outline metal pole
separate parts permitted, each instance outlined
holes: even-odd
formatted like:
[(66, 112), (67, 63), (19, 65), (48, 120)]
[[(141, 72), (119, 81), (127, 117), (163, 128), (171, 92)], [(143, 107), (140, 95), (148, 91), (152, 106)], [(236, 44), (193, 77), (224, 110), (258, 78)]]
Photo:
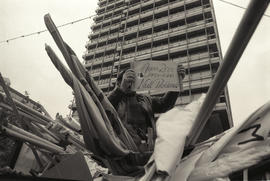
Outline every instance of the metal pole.
[[(34, 115), (40, 119), (42, 119), (48, 123), (49, 122), (54, 122), (54, 120), (33, 109), (29, 107), (15, 99), (10, 99), (13, 101), (11, 102), (15, 104), (14, 106), (17, 108), (16, 111), (17, 109), (20, 113), (20, 109), (21, 110), (30, 114)], [(0, 93), (0, 94), (1, 99), (5, 100), (3, 101), (10, 104), (9, 97), (6, 95), (2, 93)]]
[[(37, 136), (22, 129), (8, 123), (7, 127), (5, 129), (9, 129), (18, 133), (19, 134), (23, 135), (33, 140), (36, 140), (38, 142), (43, 143), (43, 144), (48, 146), (53, 147), (58, 150), (60, 150), (64, 152), (64, 150), (61, 146), (60, 148), (59, 146), (52, 143), (42, 138)], [(4, 128), (4, 126), (2, 127)]]
[(71, 143), (75, 146), (81, 149), (82, 150), (87, 150), (84, 144), (80, 141), (73, 137), (69, 135), (67, 136), (67, 140), (70, 144)]
[(63, 149), (62, 148), (60, 149), (56, 147), (52, 146), (40, 141), (41, 140), (36, 140), (27, 136), (10, 129), (6, 127), (2, 126), (2, 129), (6, 134), (16, 138), (22, 141), (25, 141), (37, 146), (45, 149), (54, 153), (65, 153)]
[[(42, 119), (41, 119), (37, 117), (35, 117), (32, 115), (27, 114), (22, 111), (18, 110), (19, 114), (24, 117), (30, 120), (38, 123), (43, 125), (47, 125), (48, 123)], [(12, 109), (9, 105), (4, 103), (0, 103), (0, 107), (2, 107), (2, 108), (7, 110), (12, 111)], [(0, 96), (1, 98), (1, 93)]]
[(0, 72), (0, 85), (2, 85), (2, 87), (6, 95), (7, 101), (10, 103), (13, 110), (12, 110), (17, 120), (17, 121), (21, 121), (17, 123), (18, 122), (14, 122), (17, 124), (19, 123), (22, 127), (26, 129), (27, 127), (26, 123), (23, 121), (22, 120), (20, 116), (17, 108), (10, 94), (8, 86), (6, 85), (4, 80)]
[(40, 104), (37, 106), (40, 106), (41, 110), (46, 114), (44, 115), (50, 118), (53, 119), (44, 107)]
[(38, 136), (39, 137), (44, 139), (54, 144), (58, 145), (60, 141), (58, 141), (53, 137), (49, 134), (45, 132), (44, 134), (44, 130), (43, 130), (37, 126), (39, 124), (33, 124), (33, 122), (29, 124), (29, 130), (26, 130)]
[(232, 40), (224, 58), (224, 60), (219, 68), (217, 73), (208, 91), (205, 99), (199, 112), (197, 116), (194, 124), (191, 130), (191, 133), (187, 141), (187, 145), (194, 145), (196, 142), (207, 121), (208, 120), (217, 101), (220, 95), (227, 83), (239, 60), (241, 56), (253, 34), (265, 11), (269, 4), (269, 0), (251, 0), (251, 1), (237, 29)]
[(40, 170), (43, 170), (44, 169), (44, 165), (43, 165), (41, 160), (38, 154), (36, 149), (34, 148), (35, 147), (29, 144), (28, 146), (29, 146), (32, 151), (32, 153), (33, 153), (36, 160), (39, 166)]
[(33, 109), (28, 107), (24, 104), (16, 100), (14, 100), (14, 102), (18, 107), (19, 108), (20, 108), (25, 111), (30, 113), (31, 114), (32, 114), (42, 119), (47, 122), (54, 122), (54, 120), (49, 117), (48, 117), (37, 111)]
[(46, 133), (56, 140), (58, 142), (62, 141), (61, 140), (61, 139), (46, 128), (42, 126), (37, 123), (33, 122), (33, 124)]

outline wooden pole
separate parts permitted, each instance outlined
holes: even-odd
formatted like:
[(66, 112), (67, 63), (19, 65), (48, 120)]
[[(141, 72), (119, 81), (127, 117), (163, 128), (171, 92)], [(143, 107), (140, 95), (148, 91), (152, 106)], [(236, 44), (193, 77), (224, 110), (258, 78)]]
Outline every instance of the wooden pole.
[(65, 153), (65, 151), (61, 148), (57, 146), (52, 146), (51, 144), (49, 145), (42, 141), (35, 139), (32, 138), (20, 133), (16, 131), (11, 129), (4, 126), (2, 126), (2, 129), (6, 134), (16, 138), (19, 140), (31, 143), (32, 144), (45, 149), (54, 153)]
[(190, 134), (187, 140), (187, 145), (193, 145), (196, 143), (199, 136), (202, 131), (214, 108), (221, 93), (224, 89), (238, 62), (247, 45), (253, 34), (256, 28), (269, 4), (269, 0), (251, 0), (249, 5), (236, 31), (224, 58), (224, 60), (219, 68), (211, 85), (207, 93), (206, 97), (198, 114), (196, 118)]

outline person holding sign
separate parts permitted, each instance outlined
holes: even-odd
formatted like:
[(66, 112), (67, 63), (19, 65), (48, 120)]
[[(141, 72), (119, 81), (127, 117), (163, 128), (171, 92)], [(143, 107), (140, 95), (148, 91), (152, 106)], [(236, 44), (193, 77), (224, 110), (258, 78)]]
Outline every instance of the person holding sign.
[[(149, 141), (152, 141), (154, 143), (155, 135), (155, 124), (154, 113), (163, 113), (167, 111), (173, 107), (179, 95), (179, 91), (170, 91), (166, 93), (163, 97), (153, 97), (136, 93), (135, 86), (136, 79), (138, 79), (140, 75), (136, 74), (136, 72), (132, 69), (128, 69), (123, 71), (118, 75), (115, 89), (107, 96), (109, 100), (115, 108), (118, 113), (121, 120), (126, 127), (131, 136), (141, 152), (149, 151), (153, 151), (154, 144), (153, 144), (149, 145)], [(180, 81), (185, 77), (185, 69), (180, 63), (177, 67), (177, 73)], [(148, 137), (152, 134), (152, 138)]]

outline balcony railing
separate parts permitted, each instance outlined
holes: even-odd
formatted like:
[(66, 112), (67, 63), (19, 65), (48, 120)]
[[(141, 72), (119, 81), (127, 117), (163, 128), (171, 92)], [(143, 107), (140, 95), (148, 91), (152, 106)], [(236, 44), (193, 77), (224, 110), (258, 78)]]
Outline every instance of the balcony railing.
[[(193, 38), (182, 41), (177, 42), (173, 43), (172, 42), (169, 46), (171, 50), (172, 49), (175, 47), (184, 46), (186, 47), (187, 44), (191, 44), (199, 42), (206, 40), (207, 40), (207, 35), (203, 35), (203, 36)], [(147, 49), (142, 51), (138, 51), (137, 53), (132, 53), (126, 54), (122, 56), (123, 58), (123, 59), (131, 57), (140, 56), (138, 55), (146, 54), (151, 52), (151, 47)], [(152, 50), (153, 53), (159, 51), (159, 52), (163, 50), (167, 50), (168, 48), (168, 44), (165, 45), (156, 47), (155, 46)]]
[(90, 42), (91, 45), (95, 44), (99, 42), (103, 42), (109, 40), (119, 37), (123, 36), (121, 33), (117, 32), (116, 33), (110, 34), (111, 35), (101, 37), (91, 40), (91, 44)]
[(99, 16), (101, 15), (105, 16), (109, 14), (110, 13), (125, 9), (126, 7), (124, 3), (123, 5), (114, 7), (114, 8), (107, 11), (105, 9), (104, 12), (99, 12), (104, 10), (103, 9), (104, 8), (97, 9), (96, 11)]
[[(186, 26), (186, 25), (178, 27), (168, 30), (163, 31), (156, 33), (153, 34), (153, 42), (160, 40), (169, 36), (167, 35), (170, 34), (170, 37), (176, 36), (177, 35), (184, 34), (187, 32), (191, 32), (202, 28), (201, 27), (203, 24), (205, 27), (209, 27), (213, 26), (213, 23), (211, 22), (206, 24), (205, 21), (198, 21), (200, 22), (195, 22)], [(152, 35), (150, 34), (151, 35), (146, 35), (142, 37), (132, 39), (132, 40), (125, 41), (123, 44), (123, 49), (129, 48), (136, 45), (136, 42), (140, 45), (148, 43), (152, 41)], [(189, 27), (191, 28), (188, 28)]]
[[(93, 29), (97, 29), (95, 31), (99, 30), (101, 27), (103, 28), (105, 28), (101, 26), (107, 23), (111, 23), (110, 22), (120, 19), (119, 20), (121, 19), (121, 15), (119, 15), (113, 18), (102, 21), (95, 24), (90, 28)], [(108, 26), (110, 26), (109, 24)], [(107, 27), (106, 25), (105, 27)]]
[[(178, 8), (182, 6), (186, 3), (186, 4), (191, 3), (199, 0), (190, 0), (185, 2), (183, 1), (181, 1), (174, 3), (167, 5), (169, 4), (164, 4), (160, 6), (156, 7), (153, 9), (149, 9), (144, 11), (140, 13), (140, 15), (136, 13), (136, 14), (129, 16), (128, 17), (127, 22), (130, 22), (136, 19), (140, 16), (141, 18), (153, 15), (154, 13), (158, 13), (163, 11), (167, 11), (168, 9), (168, 5), (170, 10), (171, 9)], [(140, 7), (140, 5), (136, 6), (134, 6), (129, 9), (129, 11), (134, 10)], [(142, 8), (143, 7), (149, 5), (148, 4), (143, 4)]]
[(202, 7), (198, 7), (191, 10), (189, 10), (185, 12), (181, 12), (168, 16), (158, 19), (154, 20), (154, 22), (150, 21), (144, 23), (137, 26), (131, 27), (126, 29), (126, 30), (125, 34), (129, 34), (137, 31), (137, 29), (142, 30), (144, 30), (148, 28), (152, 28), (152, 23), (153, 24), (154, 24), (153, 26), (159, 26), (163, 24), (168, 23), (168, 19), (170, 23), (171, 22), (178, 20), (186, 18), (184, 17), (189, 17), (194, 16), (200, 14), (204, 12), (210, 12), (211, 10), (211, 8), (203, 9)]
[[(158, 19), (154, 20), (154, 22), (150, 21), (147, 22), (139, 25), (128, 28), (126, 30), (125, 34), (128, 34), (136, 32), (138, 29), (139, 27), (139, 30), (144, 30), (148, 28), (152, 28), (152, 24), (154, 23), (153, 27), (168, 23), (168, 18), (170, 22), (171, 22), (188, 17), (194, 16), (201, 13), (206, 12), (210, 12), (212, 8), (208, 8), (204, 9), (203, 7), (196, 7), (198, 8), (194, 8), (185, 12), (179, 12), (179, 13), (168, 16)], [(111, 30), (111, 29), (115, 29), (119, 27), (119, 23), (118, 25), (112, 26), (105, 29), (99, 32), (94, 33), (89, 37), (97, 36), (98, 34), (107, 32)], [(148, 14), (150, 15), (148, 16), (152, 16), (153, 11)], [(136, 19), (139, 18), (139, 14), (138, 16), (134, 18)], [(165, 10), (168, 10), (166, 9), (168, 8), (164, 7)], [(95, 39), (99, 38), (101, 37), (98, 37)]]

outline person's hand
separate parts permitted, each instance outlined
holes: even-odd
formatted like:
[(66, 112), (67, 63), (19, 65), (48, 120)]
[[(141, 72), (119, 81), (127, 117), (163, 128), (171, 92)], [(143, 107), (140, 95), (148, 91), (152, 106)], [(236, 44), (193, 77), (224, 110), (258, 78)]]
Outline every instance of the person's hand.
[(120, 89), (124, 92), (128, 93), (134, 91), (135, 82), (136, 78), (136, 73), (131, 69), (129, 69), (124, 73), (120, 87)]
[(177, 68), (177, 72), (180, 80), (180, 78), (183, 79), (184, 79), (185, 75), (185, 71), (186, 73), (185, 69), (182, 64), (178, 64)]

